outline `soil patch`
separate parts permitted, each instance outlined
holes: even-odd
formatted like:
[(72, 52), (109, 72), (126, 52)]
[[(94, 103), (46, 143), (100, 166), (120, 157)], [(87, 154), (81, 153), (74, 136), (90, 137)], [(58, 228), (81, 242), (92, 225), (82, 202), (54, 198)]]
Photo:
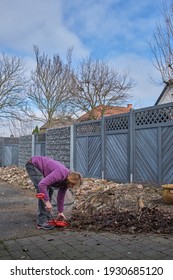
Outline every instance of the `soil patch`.
[(116, 184), (116, 183), (98, 180), (93, 180), (92, 188), (89, 187), (91, 184), (92, 179), (88, 179), (84, 183), (80, 191), (76, 197), (75, 205), (73, 210), (72, 219), (72, 227), (76, 228), (80, 230), (86, 229), (98, 231), (110, 231), (116, 233), (126, 233), (130, 234), (139, 233), (156, 233), (160, 234), (173, 233), (173, 205), (169, 205), (164, 202), (162, 198), (162, 188), (151, 184), (142, 185), (138, 184)]

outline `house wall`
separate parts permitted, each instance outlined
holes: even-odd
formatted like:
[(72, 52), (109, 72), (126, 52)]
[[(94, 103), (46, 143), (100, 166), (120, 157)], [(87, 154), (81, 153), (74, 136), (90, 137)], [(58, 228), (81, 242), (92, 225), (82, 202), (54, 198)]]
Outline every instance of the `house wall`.
[(160, 99), (158, 103), (156, 104), (159, 105), (168, 103), (173, 102), (173, 86), (169, 86), (165, 91), (163, 95)]

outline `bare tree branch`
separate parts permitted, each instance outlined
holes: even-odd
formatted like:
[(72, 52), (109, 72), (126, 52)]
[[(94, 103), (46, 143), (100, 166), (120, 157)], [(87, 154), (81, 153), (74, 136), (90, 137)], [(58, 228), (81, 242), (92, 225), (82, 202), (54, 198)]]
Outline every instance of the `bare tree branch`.
[[(30, 108), (30, 116), (34, 119), (38, 120), (52, 122), (50, 121), (58, 115), (58, 114), (62, 112), (62, 107), (69, 97), (69, 85), (71, 73), (71, 60), (72, 50), (67, 50), (67, 62), (65, 65), (59, 55), (54, 55), (53, 58), (49, 58), (46, 54), (40, 54), (39, 48), (36, 46), (34, 46), (34, 50), (36, 59), (36, 66), (35, 70), (31, 74), (31, 84), (28, 92), (27, 97), (30, 102), (29, 104)], [(35, 108), (37, 113), (34, 113), (34, 110), (31, 108)]]
[[(126, 101), (130, 97), (129, 91), (134, 85), (134, 81), (128, 77), (128, 73), (124, 73), (121, 75), (118, 70), (110, 67), (108, 63), (100, 60), (95, 60), (90, 57), (81, 61), (78, 66), (76, 73), (72, 77), (73, 83), (70, 91), (72, 98), (70, 99), (71, 105), (75, 107), (75, 109), (79, 111), (83, 111), (91, 114), (90, 119), (96, 117), (92, 113), (92, 111), (96, 106), (101, 105), (106, 105), (108, 106), (119, 105)], [(104, 113), (104, 106), (102, 106), (102, 110), (101, 115), (105, 114)]]
[(167, 84), (173, 77), (173, 72), (171, 67), (173, 63), (173, 3), (169, 8), (168, 6), (166, 2), (167, 1), (164, 1), (162, 7), (162, 11), (161, 11), (163, 18), (163, 22), (160, 22), (156, 24), (156, 28), (152, 39), (149, 43), (150, 48), (154, 56), (154, 60), (153, 64), (158, 71), (159, 71), (161, 75), (162, 81), (163, 82)]
[(19, 111), (23, 108), (25, 101), (24, 96), (24, 92), (26, 85), (27, 82), (25, 77), (25, 73), (24, 64), (22, 59), (15, 56), (10, 57), (4, 54), (3, 53), (0, 57), (0, 118), (6, 118), (11, 119), (13, 118), (20, 119), (20, 116)]

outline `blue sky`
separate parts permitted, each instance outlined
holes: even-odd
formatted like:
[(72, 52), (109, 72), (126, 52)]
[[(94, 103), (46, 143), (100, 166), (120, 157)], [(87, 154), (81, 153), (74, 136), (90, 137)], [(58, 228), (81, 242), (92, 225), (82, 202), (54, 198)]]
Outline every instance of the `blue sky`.
[[(161, 14), (160, 10), (164, 0), (143, 0), (139, 1), (133, 0), (51, 0), (0, 0), (0, 53), (22, 56), (25, 60), (29, 70), (33, 68), (35, 62), (34, 59), (33, 44), (39, 45), (40, 50), (51, 56), (58, 53), (63, 57), (69, 47), (73, 47), (73, 51), (74, 59), (77, 60), (90, 55), (103, 59), (109, 60), (110, 64), (120, 71), (130, 70), (130, 75), (136, 82), (136, 86), (131, 90), (132, 98), (127, 102), (133, 104), (134, 108), (153, 106), (164, 86), (157, 86), (152, 84), (151, 77), (157, 82), (161, 81), (160, 73), (154, 67), (152, 61), (152, 54), (148, 44), (151, 39), (157, 23), (161, 18)], [(172, 2), (168, 0), (167, 3)]]

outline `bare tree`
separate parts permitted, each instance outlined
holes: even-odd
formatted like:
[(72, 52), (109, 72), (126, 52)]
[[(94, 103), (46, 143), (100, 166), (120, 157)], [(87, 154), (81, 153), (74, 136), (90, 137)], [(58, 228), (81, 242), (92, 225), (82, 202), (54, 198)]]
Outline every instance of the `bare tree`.
[[(66, 102), (69, 97), (69, 87), (71, 67), (71, 59), (72, 51), (70, 48), (67, 52), (67, 62), (65, 65), (59, 55), (54, 55), (53, 58), (49, 58), (45, 53), (40, 54), (39, 48), (36, 46), (34, 46), (34, 50), (36, 59), (36, 66), (35, 70), (31, 74), (31, 85), (27, 93), (27, 97), (30, 102), (30, 115), (33, 119), (45, 122), (47, 121), (50, 125), (52, 119), (57, 117), (62, 112)], [(36, 111), (34, 113), (33, 107)]]
[(15, 56), (11, 56), (11, 57), (4, 54), (3, 53), (0, 57), (0, 119), (20, 119), (20, 112), (22, 112), (22, 109), (24, 105), (25, 100), (24, 97), (24, 91), (26, 84), (25, 71), (24, 64), (22, 59)]
[(161, 14), (162, 12), (163, 21), (156, 24), (156, 28), (151, 41), (150, 40), (149, 45), (154, 56), (155, 63), (154, 61), (153, 63), (156, 68), (160, 73), (161, 74), (162, 82), (169, 84), (173, 78), (173, 67), (172, 69), (173, 61), (173, 2), (169, 8), (165, 0), (162, 5), (162, 9)]
[(22, 136), (24, 135), (28, 135), (32, 133), (33, 128), (35, 124), (32, 120), (27, 120), (27, 123), (25, 119), (23, 120), (25, 121), (14, 119), (9, 119), (5, 120), (2, 120), (1, 124), (0, 125), (0, 131), (2, 132), (2, 136), (6, 136), (13, 135), (16, 137)]
[(75, 107), (75, 110), (86, 112), (90, 114), (90, 119), (94, 119), (93, 109), (100, 105), (101, 111), (101, 116), (104, 115), (105, 106), (119, 105), (126, 101), (130, 95), (129, 96), (129, 91), (134, 85), (134, 81), (128, 77), (128, 73), (124, 73), (121, 75), (117, 69), (112, 68), (107, 62), (94, 59), (90, 57), (82, 60), (79, 64), (76, 72), (73, 76), (73, 84), (71, 90), (72, 99), (70, 100), (72, 105)]

